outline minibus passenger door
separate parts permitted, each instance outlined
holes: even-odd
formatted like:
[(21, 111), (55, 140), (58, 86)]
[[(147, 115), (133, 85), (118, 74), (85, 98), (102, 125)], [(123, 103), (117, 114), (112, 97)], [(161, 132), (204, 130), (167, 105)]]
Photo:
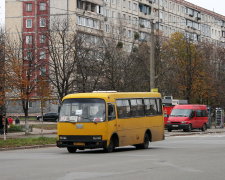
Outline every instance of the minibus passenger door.
[(115, 105), (110, 103), (108, 103), (108, 130), (112, 132), (114, 132), (117, 128), (116, 114), (115, 109)]

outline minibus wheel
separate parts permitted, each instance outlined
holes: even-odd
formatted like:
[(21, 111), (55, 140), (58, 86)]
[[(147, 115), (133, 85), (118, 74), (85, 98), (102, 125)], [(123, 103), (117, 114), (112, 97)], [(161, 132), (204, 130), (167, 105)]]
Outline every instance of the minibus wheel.
[(75, 153), (77, 149), (78, 148), (72, 147), (67, 147), (68, 152), (71, 153)]
[(191, 132), (192, 128), (192, 126), (193, 125), (189, 124), (188, 125), (187, 131), (190, 132)]
[(149, 134), (147, 133), (145, 133), (144, 140), (143, 146), (142, 144), (143, 149), (148, 149), (149, 145), (149, 140), (150, 142), (149, 138)]
[(109, 145), (107, 147), (107, 144), (105, 148), (104, 146), (104, 152), (109, 153), (113, 152), (115, 148), (115, 145), (113, 137), (112, 139), (111, 137)]
[(206, 131), (207, 129), (206, 123), (205, 125), (204, 123), (201, 129), (202, 131)]
[(137, 144), (133, 145), (137, 148), (135, 149), (148, 149), (150, 140), (149, 136), (150, 137), (148, 133), (145, 133), (144, 140), (145, 141), (141, 144)]
[(144, 142), (141, 144), (139, 144), (135, 145), (137, 149), (148, 149), (149, 145), (149, 140), (150, 142), (149, 135), (148, 133), (145, 133), (144, 138)]

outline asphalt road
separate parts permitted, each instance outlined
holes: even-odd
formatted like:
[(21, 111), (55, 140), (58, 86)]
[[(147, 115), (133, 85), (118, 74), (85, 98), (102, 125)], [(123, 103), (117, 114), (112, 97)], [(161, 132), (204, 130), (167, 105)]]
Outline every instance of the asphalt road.
[(165, 141), (151, 143), (151, 147), (146, 150), (137, 150), (132, 147), (119, 148), (113, 153), (108, 154), (99, 149), (97, 150), (80, 151), (74, 154), (69, 154), (66, 149), (61, 149), (54, 147), (49, 148), (31, 149), (4, 151), (0, 151), (0, 180), (79, 180), (77, 179), (85, 180), (150, 180), (179, 180), (225, 180), (225, 133), (220, 134), (209, 134), (189, 136), (171, 137), (167, 137)]

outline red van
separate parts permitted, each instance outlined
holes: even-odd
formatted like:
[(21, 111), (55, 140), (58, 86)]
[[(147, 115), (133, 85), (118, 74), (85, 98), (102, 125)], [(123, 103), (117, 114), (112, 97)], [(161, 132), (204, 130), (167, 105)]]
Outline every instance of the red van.
[(183, 129), (183, 131), (189, 131), (189, 132), (193, 129), (200, 129), (204, 132), (207, 128), (208, 117), (207, 106), (205, 105), (197, 105), (190, 104), (186, 105), (175, 105), (168, 119), (166, 126), (168, 131), (171, 132), (172, 130)]

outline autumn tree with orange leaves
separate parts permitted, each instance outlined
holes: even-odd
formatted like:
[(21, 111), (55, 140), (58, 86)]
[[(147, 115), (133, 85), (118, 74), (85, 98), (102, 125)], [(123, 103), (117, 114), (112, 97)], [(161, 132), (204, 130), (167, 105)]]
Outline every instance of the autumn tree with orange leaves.
[(25, 56), (22, 46), (22, 44), (24, 40), (22, 39), (13, 40), (8, 38), (6, 41), (5, 48), (5, 70), (6, 86), (8, 90), (7, 97), (14, 98), (15, 99), (21, 100), (23, 112), (24, 112), (25, 118), (26, 134), (27, 132), (28, 128), (27, 117), (28, 119), (29, 108), (28, 106), (32, 96), (35, 92), (36, 83), (35, 72), (36, 65), (35, 67), (35, 53), (32, 53), (32, 56)]
[(214, 90), (212, 77), (210, 74), (210, 69), (209, 62), (204, 58), (202, 53), (197, 45), (192, 42), (181, 33), (174, 33), (169, 40), (163, 44), (161, 53), (163, 68), (164, 75), (163, 80), (161, 84), (161, 89), (165, 90), (167, 94), (171, 94), (175, 97), (186, 99), (191, 103), (207, 103), (209, 99), (214, 95)]

